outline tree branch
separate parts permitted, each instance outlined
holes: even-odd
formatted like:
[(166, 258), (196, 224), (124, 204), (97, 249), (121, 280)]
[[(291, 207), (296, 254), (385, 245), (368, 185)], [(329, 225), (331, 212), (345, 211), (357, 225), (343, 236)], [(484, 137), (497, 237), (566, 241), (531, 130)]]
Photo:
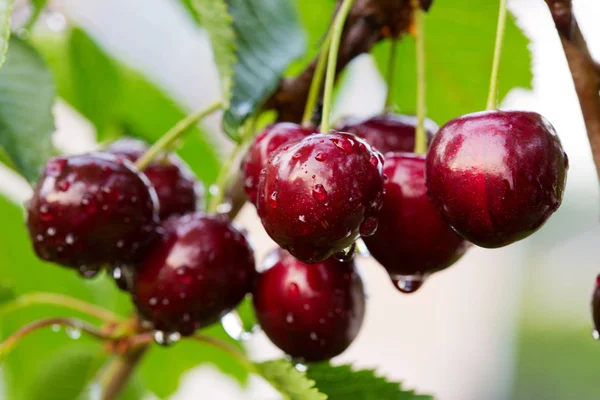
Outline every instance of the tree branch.
[(600, 70), (598, 64), (593, 60), (573, 12), (571, 0), (545, 0), (550, 11), (561, 40), (573, 79), (583, 115), (596, 169), (600, 180)]

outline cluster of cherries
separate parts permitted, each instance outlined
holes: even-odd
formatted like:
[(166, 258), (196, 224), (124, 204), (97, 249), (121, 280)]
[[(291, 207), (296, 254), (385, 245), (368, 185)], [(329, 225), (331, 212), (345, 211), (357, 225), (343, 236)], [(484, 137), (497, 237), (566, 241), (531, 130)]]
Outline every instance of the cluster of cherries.
[(257, 319), (267, 336), (290, 356), (307, 361), (325, 360), (340, 354), (352, 343), (361, 327), (365, 311), (364, 287), (353, 260), (355, 242), (362, 237), (370, 253), (387, 271), (399, 290), (409, 293), (418, 289), (429, 275), (449, 267), (464, 254), (470, 243), (489, 248), (502, 247), (532, 234), (560, 207), (569, 163), (553, 127), (540, 115), (528, 112), (491, 111), (458, 117), (440, 129), (428, 120), (426, 127), (431, 146), (427, 155), (414, 154), (416, 118), (389, 114), (358, 121), (343, 121), (338, 131), (323, 133), (291, 123), (277, 123), (265, 129), (251, 144), (242, 166), (246, 191), (270, 237), (281, 247), (265, 258), (263, 268), (256, 272), (253, 252), (244, 234), (225, 217), (197, 211), (203, 193), (183, 162), (171, 154), (162, 155), (141, 172), (133, 164), (147, 148), (142, 142), (119, 140), (103, 152), (50, 159), (28, 205), (27, 223), (35, 251), (42, 259), (77, 269), (87, 278), (96, 275), (104, 266), (111, 269), (120, 286), (131, 293), (140, 315), (161, 332), (188, 335), (219, 320), (251, 292)]

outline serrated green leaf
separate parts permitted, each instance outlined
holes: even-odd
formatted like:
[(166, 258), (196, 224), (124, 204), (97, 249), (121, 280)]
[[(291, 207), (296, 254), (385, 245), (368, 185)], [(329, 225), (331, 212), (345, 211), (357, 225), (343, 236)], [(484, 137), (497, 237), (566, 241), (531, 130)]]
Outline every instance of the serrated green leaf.
[(233, 67), (236, 62), (236, 57), (235, 53), (236, 49), (235, 34), (232, 23), (232, 18), (228, 11), (228, 8), (225, 0), (188, 0), (185, 2), (193, 8), (200, 24), (207, 32), (210, 38), (212, 45), (215, 63), (219, 71), (221, 80), (223, 100), (227, 106), (231, 98), (231, 93), (233, 82), (234, 71)]
[(315, 382), (315, 386), (331, 400), (432, 400), (432, 396), (418, 395), (411, 391), (402, 390), (400, 382), (390, 382), (386, 378), (378, 376), (374, 370), (367, 369), (363, 370), (353, 370), (352, 366), (348, 365), (333, 366), (327, 363), (322, 363), (309, 366), (307, 373), (307, 377)]
[(31, 46), (17, 38), (11, 38), (10, 46), (4, 66), (0, 70), (0, 145), (9, 157), (17, 171), (30, 181), (35, 181), (43, 165), (53, 153), (51, 138), (54, 128), (52, 109), (55, 98), (55, 90), (50, 71), (43, 60)]
[(305, 372), (302, 372), (295, 368), (293, 364), (287, 360), (281, 359), (254, 364), (258, 373), (276, 389), (283, 394), (286, 399), (291, 400), (326, 400), (328, 397), (319, 391), (315, 386), (315, 382), (308, 378)]
[[(428, 116), (441, 124), (460, 115), (485, 109), (492, 64), (498, 14), (498, 2), (485, 0), (436, 0), (425, 18), (426, 73), (427, 81), (427, 104)], [(528, 41), (511, 15), (507, 23), (500, 73), (499, 88), (499, 97), (503, 98), (514, 87), (530, 88), (532, 79), (531, 56), (528, 47)], [(393, 90), (394, 103), (402, 113), (414, 113), (416, 109), (416, 79), (414, 39), (406, 35), (398, 45), (397, 68)], [(387, 42), (376, 47), (373, 53), (381, 71), (385, 74), (388, 61), (389, 43)]]
[(0, 0), (0, 66), (4, 65), (9, 44), (9, 40), (11, 32), (11, 16), (14, 3), (14, 0)]

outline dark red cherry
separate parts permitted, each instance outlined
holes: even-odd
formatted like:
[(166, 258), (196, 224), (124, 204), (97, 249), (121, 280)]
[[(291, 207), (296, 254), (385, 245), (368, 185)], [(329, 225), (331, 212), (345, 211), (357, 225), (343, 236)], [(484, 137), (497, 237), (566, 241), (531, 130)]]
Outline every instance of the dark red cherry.
[[(167, 153), (159, 156), (146, 167), (143, 172), (148, 178), (157, 193), (160, 206), (160, 218), (165, 219), (172, 215), (181, 215), (196, 210), (203, 197), (203, 189), (185, 163), (173, 153)], [(131, 139), (122, 139), (111, 144), (108, 148), (107, 152), (120, 156), (124, 156), (134, 163), (149, 147), (142, 141)]]
[(504, 246), (527, 237), (541, 227), (561, 204), (567, 176), (568, 160), (554, 129), (546, 119), (537, 113), (516, 111), (488, 111), (463, 116), (452, 120), (442, 127), (434, 139), (427, 157), (426, 176), (430, 198), (437, 207), (444, 219), (464, 238), (482, 247), (494, 248)]
[(177, 332), (183, 335), (190, 335), (197, 329), (214, 323), (231, 310), (251, 291), (256, 272), (252, 250), (243, 234), (234, 227), (225, 217), (196, 213), (168, 218), (162, 225), (162, 240), (152, 248), (138, 266), (134, 277), (133, 296), (135, 304), (142, 315), (154, 324), (155, 329), (170, 333)]
[[(388, 178), (385, 184), (385, 192), (383, 206), (379, 216), (379, 228), (373, 236), (364, 239), (370, 253), (387, 271), (394, 280), (405, 283), (415, 280), (423, 280), (430, 274), (447, 268), (463, 255), (467, 247), (467, 242), (450, 228), (442, 219), (437, 210), (428, 198), (425, 180), (425, 156), (411, 153), (387, 153), (383, 172)], [(402, 291), (405, 286), (398, 286)]]
[(311, 362), (327, 360), (340, 354), (347, 349), (356, 337), (361, 327), (365, 311), (365, 296), (362, 282), (353, 262), (341, 262), (331, 258), (317, 264), (309, 265), (302, 263), (283, 250), (278, 249), (269, 255), (265, 261), (267, 269), (260, 273), (253, 292), (253, 300), (258, 320), (263, 330), (274, 344), (292, 357)]
[[(340, 131), (352, 133), (364, 139), (379, 151), (384, 154), (391, 152), (413, 152), (415, 145), (415, 134), (417, 123), (417, 117), (398, 114), (387, 113), (366, 119), (347, 119), (343, 121)], [(429, 119), (425, 119), (425, 128), (430, 142), (439, 128), (436, 123)]]
[(334, 132), (312, 135), (274, 152), (260, 178), (257, 203), (258, 213), (267, 232), (278, 244), (303, 262), (312, 263), (320, 262), (351, 245), (360, 236), (371, 236), (377, 228), (377, 214), (383, 202), (383, 157), (366, 142), (351, 134)]
[(144, 175), (138, 172), (130, 162), (108, 154), (93, 153), (85, 155), (53, 158), (48, 162), (27, 206), (27, 224), (34, 249), (40, 258), (78, 269), (86, 276), (93, 276), (103, 264), (134, 261), (154, 236), (155, 226), (158, 222), (158, 206), (155, 192)]
[(257, 136), (249, 148), (246, 156), (242, 165), (242, 169), (244, 174), (244, 187), (247, 195), (251, 203), (256, 204), (258, 183), (261, 171), (265, 166), (271, 153), (285, 144), (300, 140), (316, 131), (313, 129), (305, 128), (297, 124), (284, 122), (270, 125)]
[(592, 299), (592, 314), (594, 326), (594, 337), (596, 340), (600, 340), (600, 281), (600, 275), (598, 275), (596, 279), (596, 283), (593, 294)]

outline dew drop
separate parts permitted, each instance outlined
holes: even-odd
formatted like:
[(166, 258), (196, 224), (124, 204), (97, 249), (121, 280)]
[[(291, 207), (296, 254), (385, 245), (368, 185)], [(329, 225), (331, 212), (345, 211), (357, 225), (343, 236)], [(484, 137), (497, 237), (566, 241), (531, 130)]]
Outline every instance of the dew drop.
[(245, 329), (243, 321), (237, 311), (233, 310), (221, 318), (221, 322), (223, 327), (225, 331), (232, 339), (240, 341), (245, 341), (250, 340), (258, 328), (258, 325), (254, 325), (250, 330)]
[(176, 274), (177, 278), (182, 284), (187, 285), (191, 284), (193, 282), (194, 278), (193, 272), (191, 269), (186, 266), (182, 266), (176, 270)]
[(301, 215), (298, 217), (299, 221), (303, 222), (307, 222), (306, 221), (305, 215)]
[(43, 221), (51, 221), (53, 218), (52, 214), (50, 213), (50, 209), (48, 205), (46, 204), (42, 204), (39, 209), (40, 213), (40, 216)]
[(360, 227), (360, 235), (363, 237), (368, 237), (373, 235), (377, 231), (378, 225), (378, 219), (375, 217), (368, 217), (363, 222)]
[(288, 324), (292, 324), (294, 321), (294, 317), (292, 313), (287, 313), (286, 316), (286, 321)]
[(303, 305), (303, 309), (306, 311), (309, 311), (311, 307), (310, 304), (306, 303)]
[(116, 246), (117, 248), (122, 249), (124, 246), (124, 240), (119, 240), (118, 242), (117, 240)]
[(371, 155), (370, 159), (370, 163), (374, 166), (377, 166), (379, 162), (378, 158), (374, 155)]
[(158, 299), (155, 297), (151, 297), (148, 302), (150, 306), (154, 306), (158, 303)]
[(407, 276), (400, 276), (392, 277), (392, 281), (395, 287), (401, 292), (406, 294), (410, 294), (415, 292), (420, 289), (426, 280), (426, 276), (420, 275), (409, 275)]
[(318, 336), (315, 332), (311, 332), (309, 335), (310, 339), (314, 341), (317, 341), (318, 340)]
[(320, 162), (322, 162), (326, 160), (327, 159), (327, 155), (324, 153), (320, 152), (316, 154), (315, 159)]
[(268, 202), (268, 203), (270, 207), (276, 209), (278, 206), (278, 193), (279, 192), (275, 191), (274, 192), (273, 191), (269, 197)]
[(319, 201), (322, 202), (326, 200), (327, 196), (327, 192), (323, 186), (322, 184), (317, 184), (313, 189), (312, 193), (314, 198)]
[(75, 241), (75, 239), (74, 235), (70, 233), (65, 236), (65, 241), (67, 245), (73, 245)]
[(296, 153), (291, 157), (294, 159), (299, 159), (301, 157), (301, 153), (298, 152)]
[(294, 366), (297, 371), (302, 372), (306, 372), (308, 368), (307, 367), (307, 366), (301, 363), (296, 363)]
[(168, 333), (162, 331), (156, 330), (158, 331), (154, 331), (153, 336), (154, 340), (158, 345), (165, 346), (169, 346), (175, 343), (180, 340), (181, 336), (180, 334), (176, 332)]
[(65, 332), (70, 339), (76, 340), (80, 338), (81, 336), (81, 330), (78, 328), (69, 326), (65, 328)]
[(51, 330), (54, 332), (59, 332), (61, 328), (62, 327), (58, 324), (55, 324), (51, 325)]
[(592, 336), (594, 340), (600, 340), (600, 332), (598, 330), (594, 329), (592, 332)]
[(334, 138), (330, 140), (334, 143), (334, 145), (337, 147), (341, 150), (347, 153), (351, 153), (353, 149), (355, 143), (351, 140), (346, 138), (340, 139)]
[(339, 261), (342, 262), (347, 262), (351, 261), (354, 257), (356, 248), (356, 244), (352, 243), (351, 245), (339, 252), (335, 253), (334, 253), (333, 257)]
[(39, 242), (43, 242), (44, 240), (44, 236), (41, 234), (37, 234), (36, 236), (36, 240)]
[(98, 269), (89, 267), (85, 265), (80, 265), (78, 269), (80, 275), (85, 278), (93, 278), (98, 275), (100, 271)]

